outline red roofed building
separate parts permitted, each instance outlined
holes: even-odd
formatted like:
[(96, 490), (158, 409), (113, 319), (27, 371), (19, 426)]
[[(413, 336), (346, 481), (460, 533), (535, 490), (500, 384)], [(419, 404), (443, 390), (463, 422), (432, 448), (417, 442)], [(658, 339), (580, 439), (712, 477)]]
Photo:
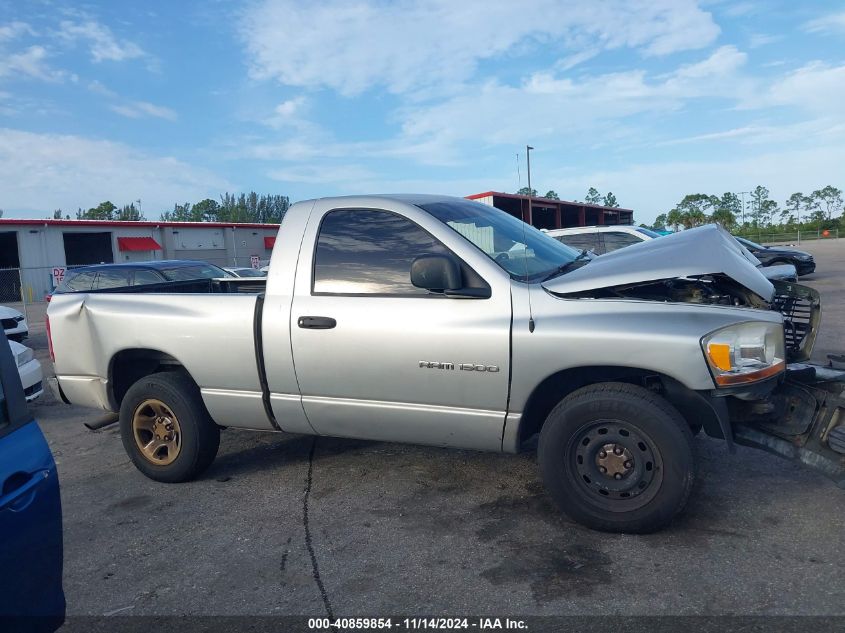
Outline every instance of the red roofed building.
[(466, 198), (496, 207), (538, 228), (551, 229), (580, 226), (633, 224), (633, 210), (621, 208), (537, 197), (531, 197), (529, 210), (529, 196), (489, 191), (466, 196)]

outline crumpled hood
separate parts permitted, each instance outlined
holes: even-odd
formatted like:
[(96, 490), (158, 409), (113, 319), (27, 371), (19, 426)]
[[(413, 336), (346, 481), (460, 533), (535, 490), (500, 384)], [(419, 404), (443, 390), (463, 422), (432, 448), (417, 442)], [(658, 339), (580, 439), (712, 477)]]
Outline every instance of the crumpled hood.
[(714, 274), (724, 274), (767, 301), (771, 301), (774, 295), (774, 289), (772, 285), (746, 256), (747, 251), (724, 229), (715, 224), (710, 224), (627, 247), (594, 259), (587, 265), (542, 283), (542, 287), (555, 294), (567, 294), (636, 283), (666, 279)]

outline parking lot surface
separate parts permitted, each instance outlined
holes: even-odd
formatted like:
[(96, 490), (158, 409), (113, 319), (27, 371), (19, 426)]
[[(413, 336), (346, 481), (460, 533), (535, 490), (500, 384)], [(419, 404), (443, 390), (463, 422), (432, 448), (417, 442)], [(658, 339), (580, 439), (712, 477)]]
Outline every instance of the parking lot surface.
[[(98, 413), (58, 403), (48, 394), (32, 407), (56, 456), (61, 480), (65, 530), (65, 586), (69, 615), (248, 614), (338, 616), (496, 614), (546, 615), (725, 614), (845, 614), (844, 492), (822, 476), (768, 454), (743, 448), (730, 455), (721, 441), (696, 437), (700, 476), (686, 512), (669, 530), (646, 536), (601, 534), (578, 526), (559, 513), (543, 491), (533, 452), (512, 456), (348, 440), (232, 431), (223, 433), (218, 460), (199, 481), (174, 485), (155, 483), (138, 474), (124, 453), (116, 425), (94, 433), (81, 426)], [(845, 240), (802, 245), (816, 256), (819, 272), (801, 280), (822, 292), (823, 320), (814, 360), (845, 348)], [(30, 313), (33, 334), (28, 344), (35, 347), (47, 374), (50, 370), (42, 319)]]

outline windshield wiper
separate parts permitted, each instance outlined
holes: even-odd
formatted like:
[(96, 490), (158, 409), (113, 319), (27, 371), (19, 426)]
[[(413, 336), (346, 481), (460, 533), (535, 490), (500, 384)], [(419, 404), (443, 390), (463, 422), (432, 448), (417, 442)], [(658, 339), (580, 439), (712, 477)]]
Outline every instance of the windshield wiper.
[(579, 261), (589, 257), (589, 251), (586, 249), (582, 249), (579, 255), (574, 259), (559, 266), (545, 277), (542, 279), (541, 283), (549, 280), (555, 277), (565, 273), (569, 270), (569, 268)]

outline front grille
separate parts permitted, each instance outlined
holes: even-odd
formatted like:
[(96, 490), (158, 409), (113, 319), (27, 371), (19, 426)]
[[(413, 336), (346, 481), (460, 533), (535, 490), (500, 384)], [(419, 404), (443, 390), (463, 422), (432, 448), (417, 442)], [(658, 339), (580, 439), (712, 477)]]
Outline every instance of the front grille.
[(43, 390), (43, 385), (41, 380), (30, 387), (24, 390), (25, 396), (26, 398), (34, 394), (39, 392)]
[(820, 304), (818, 292), (807, 287), (780, 282), (775, 284), (777, 293), (772, 302), (772, 307), (783, 315), (786, 352), (787, 360), (794, 362), (808, 360), (811, 354), (815, 339), (820, 315)]

